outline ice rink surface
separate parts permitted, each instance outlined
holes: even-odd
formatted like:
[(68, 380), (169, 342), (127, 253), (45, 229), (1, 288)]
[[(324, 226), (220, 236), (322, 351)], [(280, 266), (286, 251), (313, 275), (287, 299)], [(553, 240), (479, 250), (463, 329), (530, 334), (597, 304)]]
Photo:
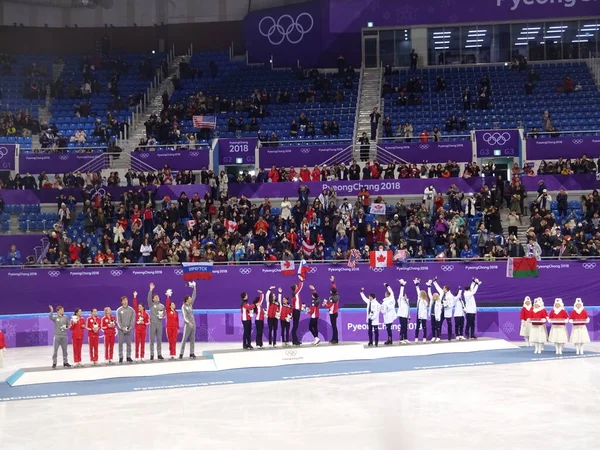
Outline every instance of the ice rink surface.
[[(429, 449), (491, 450), (498, 449), (600, 449), (600, 382), (600, 358), (566, 358), (541, 361), (395, 372), (190, 388), (6, 402), (0, 402), (0, 450), (73, 448), (98, 449), (262, 449), (328, 449), (416, 450)], [(49, 347), (9, 349), (0, 376), (2, 380), (17, 368), (36, 367), (49, 362)], [(198, 354), (207, 349), (230, 348), (231, 344), (197, 344)], [(586, 346), (587, 352), (600, 352), (600, 342)], [(554, 356), (551, 347), (546, 346), (547, 356)]]

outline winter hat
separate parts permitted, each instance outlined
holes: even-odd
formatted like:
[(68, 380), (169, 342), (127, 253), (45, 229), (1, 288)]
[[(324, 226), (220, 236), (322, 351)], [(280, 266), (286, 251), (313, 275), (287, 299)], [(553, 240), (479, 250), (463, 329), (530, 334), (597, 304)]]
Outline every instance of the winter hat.
[(543, 307), (543, 301), (541, 297), (536, 297), (534, 301), (534, 308), (538, 309), (542, 309)]
[(577, 309), (583, 309), (584, 306), (581, 298), (576, 298), (574, 305), (574, 308)]

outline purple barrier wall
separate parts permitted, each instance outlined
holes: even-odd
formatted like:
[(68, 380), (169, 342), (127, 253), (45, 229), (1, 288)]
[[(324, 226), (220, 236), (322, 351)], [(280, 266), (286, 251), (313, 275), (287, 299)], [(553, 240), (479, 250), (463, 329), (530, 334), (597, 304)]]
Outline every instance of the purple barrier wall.
[(0, 170), (15, 170), (16, 146), (7, 144), (2, 144), (0, 147)]
[[(103, 154), (102, 152), (53, 154), (22, 152), (19, 156), (19, 173), (23, 174), (27, 173), (38, 174), (44, 171), (49, 174), (64, 173), (77, 170), (81, 167)], [(102, 168), (109, 167), (109, 162), (107, 158), (103, 159)], [(94, 164), (94, 170), (100, 170), (101, 162)]]
[(586, 153), (588, 158), (595, 158), (600, 157), (600, 136), (572, 137), (565, 136), (560, 138), (549, 138), (529, 139), (526, 141), (527, 149), (527, 160), (557, 160), (560, 158), (579, 158)]
[[(477, 150), (477, 157), (512, 156), (517, 157), (520, 155), (521, 143), (520, 135), (518, 130), (484, 130), (480, 131), (475, 131)], [(500, 155), (495, 153), (499, 151)]]
[(402, 143), (398, 143), (390, 142), (381, 144), (381, 147), (395, 156), (410, 163), (420, 164), (427, 160), (430, 163), (444, 163), (450, 160), (458, 162), (470, 162), (473, 160), (472, 153), (472, 144), (469, 139), (464, 141), (440, 142), (432, 142), (422, 143), (418, 142)]
[[(33, 317), (0, 317), (0, 330), (4, 331), (8, 348), (47, 345), (51, 345), (53, 341), (53, 323), (44, 315)], [(240, 342), (242, 338), (242, 328), (239, 313), (212, 311), (208, 313), (195, 313), (196, 327), (195, 339), (199, 342)], [(518, 308), (505, 308), (497, 310), (483, 310), (477, 313), (476, 335), (515, 341), (523, 341), (519, 334), (520, 324)], [(341, 341), (366, 341), (368, 337), (364, 310), (357, 309), (356, 311), (340, 311), (338, 318), (338, 332)], [(600, 340), (600, 311), (589, 309), (588, 313), (591, 319), (588, 328), (592, 340)], [(327, 311), (322, 309), (318, 326), (321, 340), (325, 342), (331, 339), (331, 327)], [(308, 330), (309, 320), (307, 315), (302, 315), (299, 325), (299, 336), (307, 341), (312, 340), (312, 336)], [(416, 311), (411, 311), (408, 334), (408, 340), (414, 340), (415, 321)], [(396, 340), (400, 329), (397, 320), (393, 325), (393, 335)], [(385, 327), (382, 323), (380, 327), (380, 337), (385, 335)], [(431, 335), (431, 323), (428, 322), (428, 339)], [(104, 333), (100, 332), (100, 342), (103, 343)], [(253, 326), (252, 337), (254, 341), (256, 331)], [(280, 329), (278, 329), (278, 339), (280, 339)], [(163, 334), (163, 343), (167, 337)], [(178, 335), (178, 342), (183, 336)], [(267, 338), (265, 329), (264, 341)], [(84, 317), (88, 315), (86, 310)], [(87, 360), (86, 354), (83, 360)]]
[(156, 169), (160, 169), (167, 165), (173, 170), (179, 171), (182, 170), (197, 170), (209, 168), (209, 150), (204, 149), (185, 149), (173, 151), (168, 150), (158, 151), (149, 151), (137, 152), (132, 155), (145, 163)]
[[(577, 297), (581, 297), (587, 305), (600, 305), (596, 284), (589, 281), (600, 276), (600, 261), (544, 261), (539, 264), (540, 277), (527, 279), (506, 278), (506, 262), (438, 263), (419, 263), (372, 270), (364, 263), (351, 270), (345, 265), (322, 264), (313, 266), (307, 280), (325, 296), (330, 286), (329, 276), (336, 276), (342, 306), (361, 302), (359, 292), (361, 287), (380, 296), (384, 293), (383, 283), (388, 282), (397, 290), (399, 277), (409, 281), (415, 278), (428, 279), (438, 276), (441, 284), (449, 284), (453, 291), (469, 282), (475, 276), (484, 282), (477, 297), (480, 306), (492, 302), (521, 304), (525, 295), (547, 298), (562, 297), (568, 305)], [(77, 306), (87, 310), (109, 306), (116, 308), (122, 295), (131, 296), (135, 289), (144, 300), (150, 282), (155, 283), (161, 296), (169, 287), (174, 290), (174, 299), (178, 304), (191, 291), (183, 281), (181, 267), (114, 267), (109, 268), (93, 267), (78, 269), (0, 269), (0, 282), (3, 294), (0, 304), (0, 315), (45, 312), (49, 304), (62, 304), (70, 312)], [(214, 266), (212, 280), (198, 281), (198, 298), (195, 308), (209, 309), (238, 308), (239, 294), (243, 290), (254, 296), (258, 288), (264, 290), (271, 285), (281, 286), (287, 294), (292, 284), (298, 281), (296, 277), (283, 277), (278, 266), (257, 265), (253, 266)], [(408, 294), (414, 299), (415, 289), (409, 284)], [(308, 301), (309, 292), (307, 288), (302, 294), (304, 301)]]
[(259, 164), (261, 168), (269, 168), (274, 165), (278, 167), (301, 167), (305, 165), (311, 167), (319, 165), (335, 156), (335, 163), (349, 163), (351, 159), (351, 152), (349, 151), (342, 153), (343, 156), (337, 156), (347, 148), (348, 149), (350, 142), (342, 144), (318, 145), (297, 146), (261, 147), (259, 151)]
[(228, 165), (239, 164), (235, 162), (237, 158), (242, 158), (242, 164), (255, 164), (255, 150), (258, 142), (258, 138), (230, 139), (223, 139), (218, 139), (218, 156), (219, 164), (224, 165)]

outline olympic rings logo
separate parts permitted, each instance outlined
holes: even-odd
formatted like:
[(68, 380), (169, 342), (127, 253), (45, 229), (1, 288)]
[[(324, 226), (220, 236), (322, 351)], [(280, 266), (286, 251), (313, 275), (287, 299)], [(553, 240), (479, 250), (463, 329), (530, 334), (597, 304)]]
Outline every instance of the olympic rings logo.
[(591, 270), (595, 268), (596, 267), (596, 263), (584, 263), (583, 262), (582, 267), (587, 270)]
[(425, 150), (429, 149), (429, 145), (427, 144), (420, 144), (419, 147), (420, 149)]
[(258, 30), (262, 36), (267, 37), (270, 44), (276, 46), (280, 45), (286, 40), (291, 44), (297, 44), (303, 39), (304, 35), (310, 32), (314, 25), (314, 19), (309, 13), (303, 12), (294, 19), (291, 15), (285, 14), (279, 17), (277, 21), (271, 16), (266, 16), (261, 19), (258, 25)]
[(110, 273), (113, 277), (118, 277), (122, 275), (123, 274), (122, 270), (111, 270)]
[(8, 149), (5, 147), (0, 147), (0, 159), (7, 155), (8, 153)]
[(193, 151), (189, 153), (191, 157), (198, 157), (200, 153), (197, 151)]
[(313, 266), (314, 267), (310, 267), (310, 269), (308, 271), (309, 274), (313, 274), (317, 272), (318, 268)]
[(98, 195), (103, 198), (106, 194), (107, 193), (105, 189), (104, 188), (100, 188), (96, 190), (89, 190), (88, 193), (92, 198)]
[(231, 157), (224, 157), (223, 160), (224, 163), (231, 163), (233, 162), (233, 158)]
[(285, 353), (286, 357), (287, 356), (293, 357), (297, 355), (297, 351), (295, 350), (286, 350)]
[(307, 154), (311, 152), (311, 149), (309, 148), (302, 148), (300, 151), (305, 154)]
[(174, 274), (179, 276), (183, 275), (183, 270), (181, 269), (174, 269)]
[(497, 132), (491, 133), (487, 132), (483, 134), (483, 139), (487, 144), (491, 145), (495, 145), (504, 146), (511, 138), (510, 133), (506, 132), (501, 133)]
[(583, 139), (573, 139), (573, 144), (578, 145), (580, 145), (584, 143)]
[(240, 274), (245, 275), (249, 275), (252, 271), (252, 269), (250, 268), (240, 268), (239, 271)]
[(69, 159), (69, 155), (61, 155), (60, 154), (59, 159), (64, 161)]
[(454, 266), (452, 265), (442, 265), (441, 268), (441, 270), (445, 272), (449, 272), (453, 270), (454, 268)]
[(385, 271), (383, 267), (374, 267), (376, 268), (371, 268), (372, 271), (378, 273)]
[(139, 154), (139, 157), (143, 159), (146, 159), (150, 157), (149, 153), (145, 152), (143, 152)]
[(55, 278), (60, 276), (60, 272), (58, 271), (50, 270), (52, 271), (48, 271), (48, 275), (51, 277)]

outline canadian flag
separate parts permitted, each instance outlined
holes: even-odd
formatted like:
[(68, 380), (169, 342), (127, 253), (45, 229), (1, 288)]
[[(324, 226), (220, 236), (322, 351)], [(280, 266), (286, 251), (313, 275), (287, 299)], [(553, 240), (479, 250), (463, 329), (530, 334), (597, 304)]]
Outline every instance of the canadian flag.
[(226, 218), (224, 224), (227, 231), (227, 232), (232, 233), (238, 230), (238, 223), (234, 221), (231, 221), (227, 219)]
[(281, 274), (285, 276), (294, 275), (295, 273), (295, 265), (294, 261), (281, 261)]
[(392, 266), (393, 259), (392, 251), (370, 251), (370, 267), (373, 268), (384, 267), (388, 267)]

